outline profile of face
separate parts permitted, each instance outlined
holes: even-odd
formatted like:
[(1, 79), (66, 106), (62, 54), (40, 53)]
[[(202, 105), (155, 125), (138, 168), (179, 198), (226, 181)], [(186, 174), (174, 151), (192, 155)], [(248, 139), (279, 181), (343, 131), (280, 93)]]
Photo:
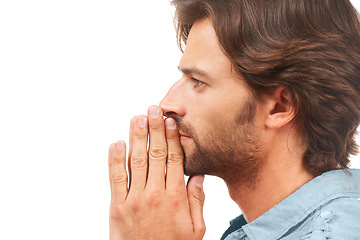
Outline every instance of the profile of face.
[(190, 32), (185, 50), (179, 65), (179, 69), (182, 73), (181, 79), (175, 83), (161, 102), (160, 106), (166, 116), (174, 118), (178, 125), (181, 144), (185, 154), (184, 168), (187, 175), (207, 174), (221, 177), (228, 182), (237, 181), (241, 178), (251, 179), (251, 175), (254, 175), (261, 157), (261, 143), (256, 124), (257, 103), (247, 83), (235, 72), (229, 59), (223, 52), (210, 19), (202, 19), (194, 24)]

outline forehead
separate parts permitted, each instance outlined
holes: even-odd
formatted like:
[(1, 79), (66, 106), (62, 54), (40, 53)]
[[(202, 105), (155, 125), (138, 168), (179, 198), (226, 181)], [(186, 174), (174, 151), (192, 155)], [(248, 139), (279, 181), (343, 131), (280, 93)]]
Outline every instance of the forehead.
[(180, 68), (194, 68), (205, 69), (214, 73), (219, 71), (223, 74), (225, 72), (231, 73), (232, 69), (230, 60), (228, 58), (223, 52), (221, 48), (211, 20), (209, 18), (205, 18), (196, 22), (192, 27), (189, 34), (187, 41), (186, 47), (182, 58), (180, 62)]

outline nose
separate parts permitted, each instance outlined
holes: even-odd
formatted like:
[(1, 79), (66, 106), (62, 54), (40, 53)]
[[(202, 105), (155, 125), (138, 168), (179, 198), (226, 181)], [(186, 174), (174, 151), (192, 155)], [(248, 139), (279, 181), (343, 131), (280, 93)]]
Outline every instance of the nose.
[(185, 97), (184, 99), (185, 94), (183, 85), (181, 80), (180, 80), (173, 85), (165, 96), (160, 103), (160, 106), (165, 116), (170, 117), (173, 115), (177, 115), (181, 117), (185, 116)]

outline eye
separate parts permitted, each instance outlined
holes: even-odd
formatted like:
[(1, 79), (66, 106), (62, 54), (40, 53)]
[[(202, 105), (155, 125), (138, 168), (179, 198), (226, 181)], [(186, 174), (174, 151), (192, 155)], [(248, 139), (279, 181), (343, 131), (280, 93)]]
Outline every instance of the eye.
[(191, 79), (193, 80), (195, 84), (194, 83), (194, 88), (196, 88), (200, 87), (205, 84), (205, 83), (201, 81), (194, 78)]

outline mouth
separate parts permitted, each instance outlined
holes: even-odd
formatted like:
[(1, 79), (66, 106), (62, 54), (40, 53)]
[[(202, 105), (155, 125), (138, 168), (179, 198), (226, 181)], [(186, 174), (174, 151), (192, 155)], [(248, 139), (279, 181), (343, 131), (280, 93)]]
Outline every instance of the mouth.
[(181, 142), (189, 140), (192, 138), (190, 136), (183, 133), (184, 132), (179, 131), (180, 139), (180, 141), (183, 141)]

